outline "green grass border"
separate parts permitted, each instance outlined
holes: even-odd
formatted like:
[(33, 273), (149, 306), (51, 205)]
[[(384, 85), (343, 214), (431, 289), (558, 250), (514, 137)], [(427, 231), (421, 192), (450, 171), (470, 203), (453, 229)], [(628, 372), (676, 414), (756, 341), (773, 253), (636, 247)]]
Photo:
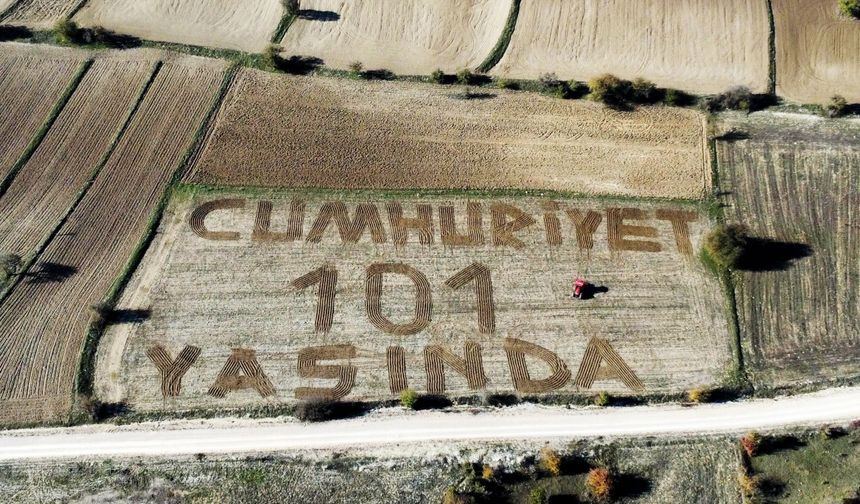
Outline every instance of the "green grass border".
[(517, 24), (518, 17), (521, 4), (521, 0), (513, 0), (506, 23), (498, 41), (489, 54), (480, 65), (476, 66), (477, 71), (484, 73), (488, 72), (497, 65), (507, 51)]
[(90, 58), (83, 61), (72, 79), (67, 85), (63, 92), (57, 100), (43, 123), (21, 155), (8, 171), (0, 184), (0, 197), (2, 197), (5, 193), (18, 173), (29, 160), (41, 144), (50, 129), (76, 90), (86, 74), (94, 62), (94, 59)]
[(274, 32), (270, 40), (271, 44), (280, 44), (287, 32), (294, 22), (298, 19), (298, 15), (286, 13), (281, 19)]

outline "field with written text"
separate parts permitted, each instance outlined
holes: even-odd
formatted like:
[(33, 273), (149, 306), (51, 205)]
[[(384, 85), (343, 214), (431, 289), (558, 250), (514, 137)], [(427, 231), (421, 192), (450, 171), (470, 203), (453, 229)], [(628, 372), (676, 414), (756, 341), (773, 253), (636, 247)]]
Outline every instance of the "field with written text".
[[(697, 206), (681, 203), (444, 194), (431, 196), (401, 193), (282, 191), (261, 192), (205, 191), (186, 187), (174, 196), (157, 237), (127, 289), (98, 351), (96, 393), (104, 401), (126, 401), (137, 411), (250, 406), (320, 397), (371, 400), (394, 398), (406, 386), (422, 392), (460, 396), (486, 393), (553, 394), (594, 393), (601, 390), (630, 395), (679, 392), (695, 386), (719, 384), (732, 368), (732, 353), (719, 283), (698, 261), (695, 253), (710, 222)], [(572, 283), (580, 275), (595, 285), (582, 300), (572, 298)]]

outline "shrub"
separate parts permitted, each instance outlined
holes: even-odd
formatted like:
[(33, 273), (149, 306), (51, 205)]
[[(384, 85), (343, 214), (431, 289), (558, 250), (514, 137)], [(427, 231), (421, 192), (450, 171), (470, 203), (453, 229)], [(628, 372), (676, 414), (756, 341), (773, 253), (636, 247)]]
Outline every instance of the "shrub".
[(544, 73), (539, 76), (538, 80), (542, 86), (544, 91), (548, 92), (553, 91), (562, 85), (562, 81), (559, 79), (555, 73)]
[(349, 70), (353, 75), (357, 76), (361, 74), (363, 70), (363, 65), (362, 63), (357, 61), (352, 61), (348, 66)]
[(566, 83), (567, 90), (570, 98), (579, 98), (588, 94), (589, 90), (588, 86), (585, 83), (574, 80), (571, 80)]
[(587, 488), (590, 494), (597, 499), (600, 500), (608, 499), (612, 493), (613, 487), (613, 480), (611, 472), (606, 468), (595, 468), (590, 470), (587, 476), (586, 483)]
[(554, 450), (548, 447), (544, 447), (540, 453), (540, 465), (542, 469), (553, 476), (559, 476), (561, 473), (561, 468), (562, 460), (558, 453)]
[(438, 84), (446, 84), (448, 81), (448, 76), (440, 69), (436, 69), (429, 75), (432, 81)]
[(738, 476), (738, 482), (745, 502), (758, 502), (762, 495), (762, 478), (759, 476), (749, 474), (746, 470), (741, 469)]
[(99, 302), (88, 307), (91, 323), (95, 328), (100, 329), (104, 327), (110, 317), (112, 310), (111, 306), (107, 303), (103, 302)]
[(482, 469), (482, 475), (481, 473), (482, 478), (486, 481), (491, 481), (493, 480), (495, 475), (494, 470), (490, 465), (485, 464)]
[(468, 501), (463, 496), (459, 494), (453, 486), (449, 486), (443, 496), (442, 500), (442, 504), (464, 504)]
[(731, 88), (719, 96), (720, 105), (725, 109), (746, 111), (749, 112), (753, 106), (754, 97), (750, 89), (744, 86), (737, 86)]
[(825, 107), (828, 117), (833, 118), (840, 117), (844, 115), (848, 106), (847, 101), (843, 96), (839, 95), (834, 95)]
[(528, 500), (529, 504), (547, 504), (549, 501), (548, 496), (545, 489), (538, 487), (539, 488), (534, 488), (529, 492), (529, 496)]
[(505, 79), (498, 79), (496, 82), (496, 87), (502, 89), (515, 90), (519, 89), (519, 85), (515, 82)]
[(14, 254), (5, 254), (0, 256), (0, 280), (4, 281), (16, 274), (21, 266), (22, 262), (21, 256)]
[(630, 93), (630, 89), (631, 83), (621, 79), (611, 74), (605, 74), (589, 80), (588, 85), (590, 92), (590, 96), (592, 100), (608, 104), (621, 104), (625, 102)]
[(53, 31), (56, 41), (61, 44), (72, 44), (80, 42), (81, 29), (79, 27), (75, 22), (69, 19), (61, 19), (55, 23)]
[(282, 47), (276, 44), (269, 44), (264, 51), (263, 54), (264, 63), (268, 68), (275, 69), (279, 68), (281, 59), (280, 54), (282, 50)]
[(847, 16), (851, 16), (855, 18), (860, 19), (860, 0), (839, 0), (839, 6), (840, 10), (843, 14)]
[(414, 389), (408, 388), (401, 391), (400, 396), (400, 400), (401, 406), (407, 409), (415, 409), (416, 404), (418, 400), (418, 394)]
[(594, 397), (593, 402), (596, 406), (604, 407), (609, 405), (611, 401), (611, 397), (608, 393), (604, 391), (599, 393)]
[(740, 439), (740, 444), (745, 453), (750, 457), (754, 457), (758, 453), (762, 440), (760, 434), (754, 431), (751, 431), (746, 434)]
[(282, 0), (282, 4), (284, 8), (287, 15), (292, 16), (298, 15), (300, 8), (299, 0)]
[(665, 105), (674, 106), (683, 106), (689, 102), (689, 96), (682, 91), (675, 89), (666, 89), (664, 93), (663, 101)]
[(463, 69), (458, 71), (456, 76), (457, 80), (457, 83), (464, 85), (472, 85), (477, 84), (479, 79), (477, 75), (468, 69)]
[(740, 224), (731, 224), (727, 225), (719, 225), (706, 236), (704, 246), (706, 251), (715, 262), (719, 265), (726, 268), (737, 268), (746, 252), (749, 242), (749, 236), (747, 227)]
[(688, 391), (687, 395), (688, 401), (695, 403), (704, 403), (709, 402), (712, 396), (713, 392), (712, 390), (706, 387), (697, 387)]
[(636, 78), (630, 85), (630, 99), (637, 103), (653, 103), (657, 97), (657, 87), (652, 82), (642, 78)]

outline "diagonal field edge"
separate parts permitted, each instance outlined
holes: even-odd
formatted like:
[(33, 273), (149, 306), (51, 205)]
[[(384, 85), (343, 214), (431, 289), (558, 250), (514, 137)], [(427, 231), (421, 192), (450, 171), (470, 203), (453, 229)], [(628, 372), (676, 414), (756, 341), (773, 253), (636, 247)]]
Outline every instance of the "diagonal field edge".
[(517, 23), (521, 0), (512, 0), (512, 3), (508, 18), (498, 41), (484, 61), (475, 69), (480, 72), (485, 73), (489, 71), (498, 64), (506, 52), (510, 44)]

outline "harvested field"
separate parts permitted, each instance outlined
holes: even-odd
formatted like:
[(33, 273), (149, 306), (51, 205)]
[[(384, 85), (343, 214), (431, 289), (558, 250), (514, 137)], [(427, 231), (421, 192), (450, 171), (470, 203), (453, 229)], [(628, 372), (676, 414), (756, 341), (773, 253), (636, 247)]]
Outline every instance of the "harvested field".
[(827, 0), (773, 0), (776, 29), (776, 46), (777, 90), (780, 95), (795, 101), (825, 103), (835, 94), (842, 95), (851, 102), (860, 102), (860, 22), (839, 14), (838, 2)]
[(75, 20), (86, 26), (100, 25), (117, 32), (136, 36), (145, 39), (219, 48), (233, 49), (251, 52), (261, 52), (268, 44), (283, 14), (283, 8), (279, 0), (182, 0), (91, 0), (75, 15)]
[(728, 220), (746, 223), (756, 236), (777, 241), (760, 245), (754, 257), (753, 268), (759, 270), (741, 274), (738, 290), (738, 308), (748, 367), (759, 385), (787, 385), (860, 376), (860, 214), (860, 128), (845, 122), (817, 121), (804, 118), (792, 120), (766, 114), (760, 120), (739, 120), (728, 125), (747, 131), (750, 139), (718, 143), (721, 189), (727, 193)]
[(286, 54), (298, 54), (319, 57), (330, 67), (346, 69), (353, 61), (359, 61), (368, 69), (385, 69), (402, 74), (428, 74), (439, 68), (449, 72), (476, 67), (488, 56), (501, 35), (511, 7), (511, 0), (437, 0), (430, 2), (419, 0), (380, 0), (357, 2), (341, 0), (310, 0), (300, 4), (307, 14), (301, 16), (291, 25), (282, 42)]
[(77, 7), (85, 0), (18, 0), (3, 19), (3, 23), (14, 24), (22, 24), (31, 27), (41, 29), (50, 29), (59, 20), (67, 17), (74, 12)]
[(31, 158), (18, 173), (0, 201), (0, 253), (7, 254), (12, 253), (25, 257), (34, 252), (39, 245), (59, 223), (104, 158), (137, 101), (154, 68), (154, 61), (133, 61), (118, 59), (101, 59), (95, 61)]
[(679, 108), (644, 107), (632, 112), (618, 112), (590, 102), (569, 101), (505, 91), (483, 100), (457, 100), (450, 97), (450, 88), (398, 82), (359, 82), (351, 80), (285, 76), (243, 69), (228, 96), (198, 160), (185, 181), (197, 183), (248, 186), (399, 189), (408, 188), (544, 189), (591, 193), (688, 198), (700, 198), (710, 183), (710, 169), (704, 146), (704, 119), (698, 112)]
[(84, 62), (84, 58), (81, 53), (69, 51), (53, 51), (47, 54), (41, 53), (13, 44), (2, 44), (0, 48), (0, 136), (3, 140), (0, 144), (0, 177), (4, 177), (24, 152), (28, 145), (48, 118), (50, 113)]
[(745, 85), (756, 91), (765, 92), (768, 85), (768, 19), (766, 2), (762, 0), (732, 0), (724, 1), (702, 0), (643, 0), (632, 2), (625, 0), (523, 0), (516, 27), (509, 48), (492, 73), (502, 76), (534, 79), (543, 73), (552, 72), (564, 79), (585, 80), (609, 72), (628, 79), (643, 77), (663, 86), (701, 93), (717, 93), (735, 85)]
[[(0, 307), (0, 352), (5, 356), (0, 365), (0, 421), (7, 423), (62, 420), (67, 415), (83, 342), (89, 322), (88, 307), (100, 301), (123, 269), (147, 228), (149, 219), (170, 179), (190, 145), (198, 126), (211, 106), (223, 77), (223, 63), (197, 58), (187, 58), (165, 63), (111, 156), (75, 210), (40, 256), (38, 262), (16, 286)], [(49, 401), (53, 401), (53, 409), (40, 411), (35, 407)]]
[[(697, 385), (720, 383), (733, 364), (719, 283), (688, 250), (697, 250), (710, 221), (692, 205), (584, 199), (549, 202), (533, 198), (494, 198), (464, 195), (417, 197), (364, 193), (268, 191), (262, 196), (220, 191), (195, 193), (188, 188), (173, 199), (157, 237), (118, 305), (121, 313), (146, 313), (146, 317), (110, 326), (99, 347), (95, 391), (103, 401), (125, 399), (138, 411), (250, 406), (312, 398), (391, 399), (405, 387), (457, 396), (493, 392), (591, 394), (600, 389), (629, 394), (678, 392)], [(168, 359), (197, 347), (201, 351), (184, 376), (164, 378)], [(590, 300), (571, 299), (574, 276), (585, 275), (598, 286)], [(567, 214), (575, 209), (598, 215), (592, 227), (577, 226)], [(262, 211), (274, 240), (258, 241)], [(556, 217), (561, 223), (550, 241), (544, 223)], [(660, 209), (668, 212), (685, 233), (676, 233)], [(641, 214), (613, 211), (616, 206), (634, 206)], [(166, 353), (162, 363), (154, 366), (151, 352)], [(610, 250), (610, 234), (625, 237)], [(181, 393), (171, 392), (180, 377)], [(454, 217), (445, 224), (438, 216)]]

